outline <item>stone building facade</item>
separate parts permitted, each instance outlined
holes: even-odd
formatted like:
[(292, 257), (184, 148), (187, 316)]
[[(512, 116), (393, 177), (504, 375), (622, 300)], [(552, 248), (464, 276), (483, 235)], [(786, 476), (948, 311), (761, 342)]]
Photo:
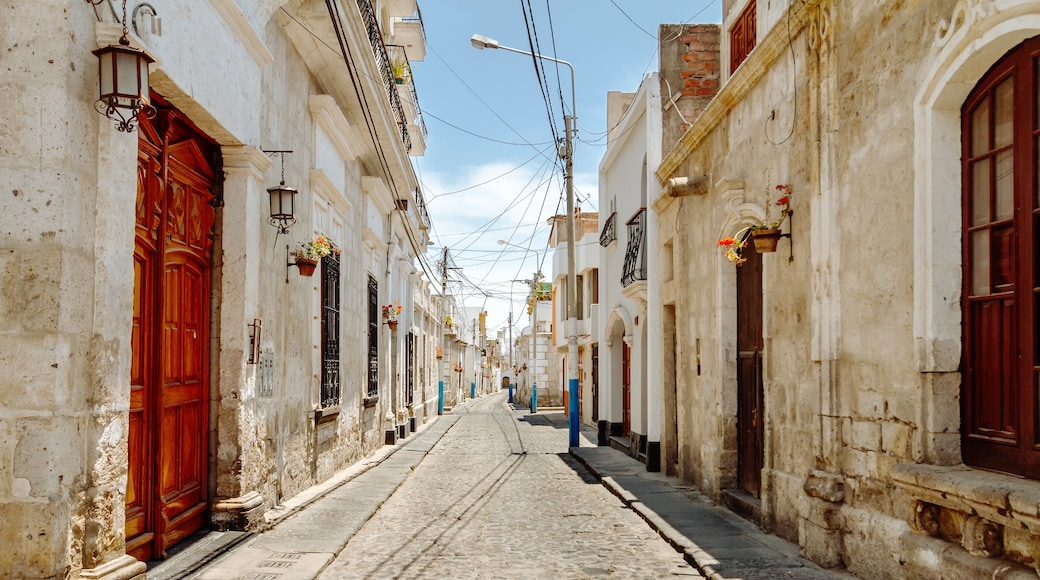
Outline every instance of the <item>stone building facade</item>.
[[(405, 338), (428, 345), (427, 333), (441, 334), (440, 321), (414, 320), (431, 299), (417, 274), (416, 255), (425, 250), (429, 221), (409, 156), (422, 154), (425, 138), (410, 77), (396, 84), (392, 65), (424, 58), (422, 25), (415, 2), (290, 0), (126, 3), (129, 42), (150, 54), (153, 115), (127, 134), (95, 110), (99, 81), (97, 48), (114, 45), (123, 34), (121, 2), (46, 0), (5, 3), (0, 38), (6, 50), (0, 85), (10, 105), (0, 112), (0, 175), (6, 184), (0, 233), (0, 433), (1, 576), (32, 578), (130, 578), (184, 537), (207, 526), (250, 528), (261, 525), (264, 510), (326, 478), (423, 421), (431, 411), (426, 385), (420, 395), (406, 376), (435, 362), (429, 347), (420, 362)], [(283, 233), (269, 224), (268, 189), (281, 181), (297, 188), (296, 223)], [(289, 251), (322, 234), (335, 248), (308, 278)], [(379, 307), (397, 302), (403, 306), (399, 329), (392, 329)]]
[[(824, 566), (842, 567), (863, 578), (904, 578), (1032, 576), (1040, 569), (1040, 485), (1036, 468), (1037, 284), (1037, 41), (1040, 30), (1040, 2), (1021, 0), (936, 0), (867, 2), (726, 0), (724, 4), (720, 87), (705, 109), (667, 150), (656, 172), (661, 193), (648, 201), (656, 218), (650, 234), (659, 265), (660, 305), (649, 309), (649, 334), (663, 339), (650, 347), (651, 366), (663, 369), (662, 389), (676, 394), (675, 413), (664, 412), (664, 457), (682, 479), (802, 547), (803, 553)], [(791, 185), (791, 213), (775, 253), (742, 249), (739, 267), (725, 258), (716, 243), (778, 214), (776, 185)]]

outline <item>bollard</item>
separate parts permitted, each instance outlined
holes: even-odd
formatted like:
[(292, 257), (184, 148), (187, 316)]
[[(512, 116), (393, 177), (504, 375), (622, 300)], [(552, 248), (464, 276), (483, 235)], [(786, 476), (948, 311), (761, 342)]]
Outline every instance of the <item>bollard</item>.
[(537, 413), (537, 383), (533, 382), (532, 386), (531, 409), (531, 413)]
[(470, 393), (470, 399), (475, 398), (475, 383), (471, 382)]
[(444, 411), (444, 382), (442, 379), (438, 384), (438, 415), (443, 415)]

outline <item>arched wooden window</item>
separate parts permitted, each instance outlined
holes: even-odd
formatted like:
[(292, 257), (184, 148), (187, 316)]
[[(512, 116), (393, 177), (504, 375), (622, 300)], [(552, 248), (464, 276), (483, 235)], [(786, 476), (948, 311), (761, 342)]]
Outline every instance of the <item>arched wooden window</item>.
[(1000, 60), (980, 81), (962, 107), (963, 313), (962, 453), (965, 463), (1040, 479), (1040, 399), (1037, 391), (1040, 386), (1038, 296), (1040, 289), (1037, 244), (1040, 239), (1038, 223), (1037, 176), (1040, 131), (1037, 83), (1040, 36), (1023, 43)]

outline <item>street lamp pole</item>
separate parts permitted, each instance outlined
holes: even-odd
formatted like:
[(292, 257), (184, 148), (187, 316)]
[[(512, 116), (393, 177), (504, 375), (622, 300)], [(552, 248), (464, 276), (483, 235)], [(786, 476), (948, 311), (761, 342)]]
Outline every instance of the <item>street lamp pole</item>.
[(500, 49), (541, 59), (567, 66), (571, 75), (572, 97), (572, 115), (564, 115), (565, 129), (565, 141), (559, 153), (565, 162), (565, 183), (567, 198), (567, 275), (567, 320), (566, 329), (568, 349), (567, 360), (569, 432), (569, 446), (579, 446), (578, 399), (577, 321), (576, 314), (577, 288), (576, 287), (574, 194), (573, 187), (573, 133), (576, 120), (576, 90), (574, 69), (570, 62), (501, 45), (495, 40), (476, 34), (471, 39), (471, 43), (477, 50), (490, 49)]

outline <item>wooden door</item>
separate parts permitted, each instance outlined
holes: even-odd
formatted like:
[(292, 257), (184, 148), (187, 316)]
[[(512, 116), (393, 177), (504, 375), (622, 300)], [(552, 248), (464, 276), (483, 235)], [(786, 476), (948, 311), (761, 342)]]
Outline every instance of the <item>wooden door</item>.
[(207, 523), (207, 446), (209, 383), (210, 259), (214, 213), (211, 203), (214, 185), (213, 146), (180, 115), (160, 102), (159, 113), (154, 120), (142, 119), (139, 129), (139, 176), (135, 252), (135, 290), (132, 347), (129, 450), (126, 519), (127, 552), (143, 561), (163, 557), (168, 548)]
[(1040, 355), (1040, 264), (1037, 253), (1040, 242), (1040, 205), (1037, 168), (1040, 148), (1040, 37), (1031, 38), (1006, 54), (980, 81), (963, 105), (962, 116), (963, 321), (962, 400), (962, 456), (966, 464), (1040, 479)]
[(762, 258), (750, 245), (745, 251), (747, 261), (737, 268), (737, 370), (738, 404), (737, 418), (738, 438), (738, 486), (757, 498), (760, 494), (763, 451), (761, 351), (763, 347), (762, 324)]
[(592, 356), (591, 360), (592, 364), (591, 378), (592, 408), (591, 419), (593, 423), (597, 423), (599, 419), (599, 415), (598, 411), (599, 407), (599, 349), (598, 344), (592, 344)]
[(622, 339), (622, 403), (623, 409), (622, 432), (622, 436), (628, 436), (631, 432), (631, 347)]

